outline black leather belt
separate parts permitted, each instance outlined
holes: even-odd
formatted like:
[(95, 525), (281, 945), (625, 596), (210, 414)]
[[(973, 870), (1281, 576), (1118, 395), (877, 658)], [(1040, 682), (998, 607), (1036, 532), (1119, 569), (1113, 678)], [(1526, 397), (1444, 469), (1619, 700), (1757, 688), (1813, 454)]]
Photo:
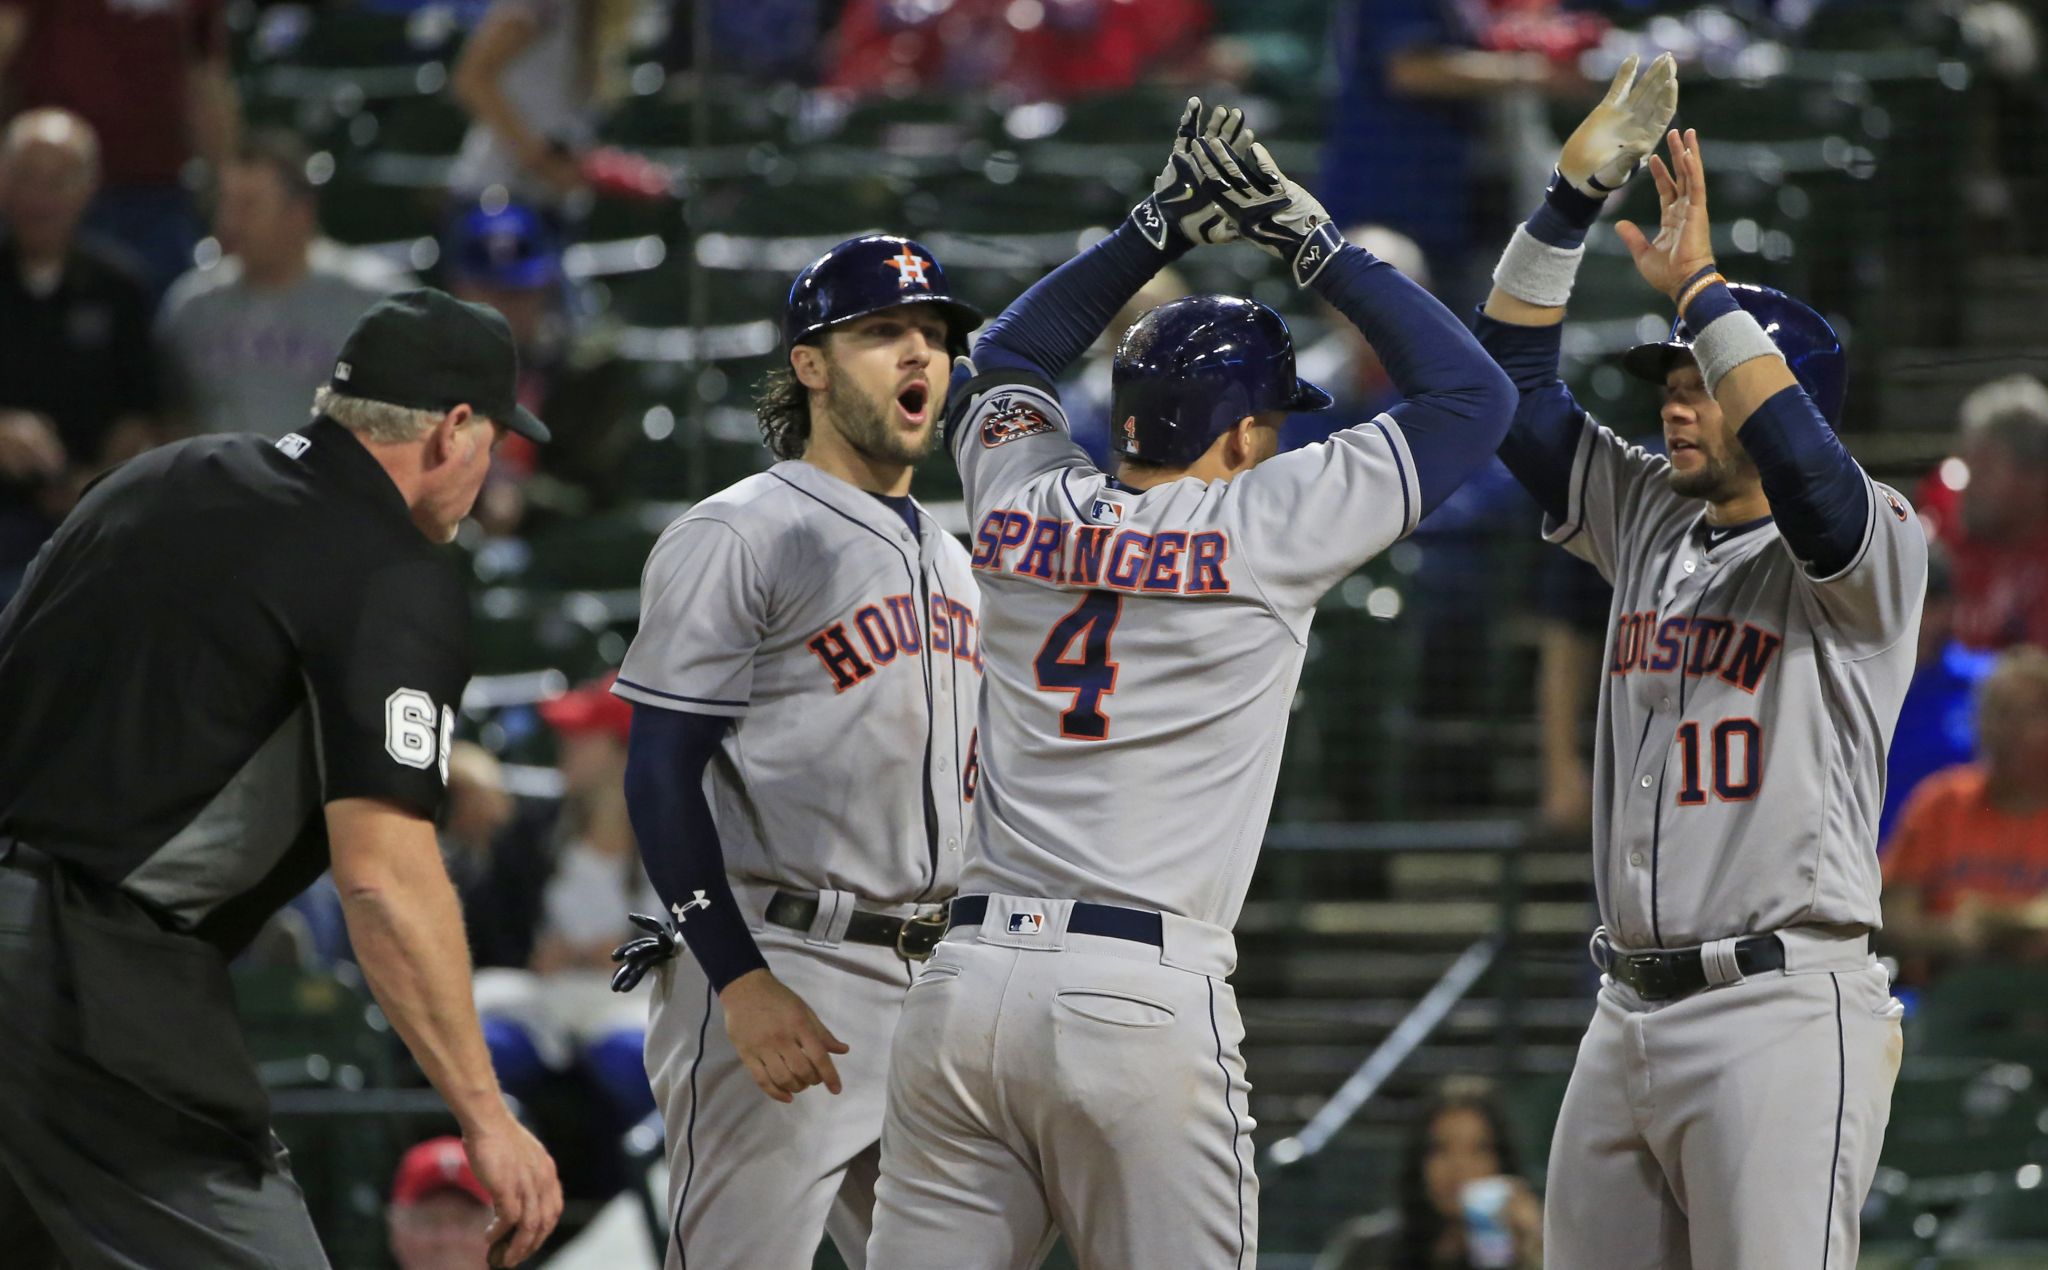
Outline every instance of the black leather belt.
[[(928, 958), (947, 928), (944, 912), (921, 913), (905, 919), (855, 909), (842, 937), (845, 942), (894, 948), (906, 960), (921, 961)], [(779, 926), (806, 932), (811, 929), (819, 910), (818, 898), (778, 890), (770, 900), (765, 913), (766, 920)]]
[[(1685, 996), (1709, 986), (1700, 948), (1627, 952), (1608, 947), (1606, 972), (1628, 986), (1646, 1001), (1663, 1001)], [(1733, 949), (1737, 967), (1744, 977), (1785, 967), (1785, 949), (1777, 934), (1747, 936), (1737, 941)]]
[[(1159, 912), (1079, 901), (1072, 904), (1066, 930), (1071, 933), (1109, 937), (1163, 947), (1163, 919)], [(986, 917), (989, 897), (984, 894), (956, 897), (949, 909), (949, 928), (981, 924)]]

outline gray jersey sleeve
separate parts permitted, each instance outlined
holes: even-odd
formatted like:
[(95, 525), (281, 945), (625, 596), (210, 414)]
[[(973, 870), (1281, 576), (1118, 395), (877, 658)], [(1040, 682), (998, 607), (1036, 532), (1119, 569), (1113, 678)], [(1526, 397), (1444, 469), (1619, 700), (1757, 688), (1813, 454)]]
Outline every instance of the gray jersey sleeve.
[(640, 628), (622, 665), (614, 691), (638, 703), (697, 713), (737, 717), (747, 713), (753, 684), (755, 654), (767, 628), (770, 603), (767, 578), (743, 536), (720, 520), (699, 516), (682, 518), (666, 530), (651, 553), (643, 573)]
[(1300, 635), (1315, 604), (1330, 588), (1415, 527), (1420, 511), (1420, 492), (1404, 435), (1389, 415), (1382, 414), (1364, 423), (1333, 433), (1328, 440), (1282, 454), (1233, 479), (1224, 498), (1232, 552), (1247, 564), (1266, 602)]
[(1698, 508), (1670, 490), (1665, 477), (1670, 465), (1665, 457), (1628, 442), (1587, 416), (1571, 470), (1566, 519), (1561, 523), (1545, 516), (1544, 537), (1594, 565), (1610, 583), (1617, 581), (1626, 547), (1653, 519)]
[(1841, 659), (1854, 660), (1879, 652), (1916, 632), (1926, 583), (1928, 550), (1925, 533), (1911, 504), (1897, 491), (1871, 480), (1863, 542), (1849, 565), (1830, 576), (1814, 579), (1801, 568), (1825, 647)]
[(1092, 464), (1087, 455), (1071, 438), (1068, 422), (1054, 390), (1037, 376), (1017, 371), (995, 371), (973, 377), (955, 389), (958, 394), (949, 405), (948, 441), (959, 469), (971, 523), (987, 512), (989, 499), (1018, 488), (1039, 474), (1061, 467)]

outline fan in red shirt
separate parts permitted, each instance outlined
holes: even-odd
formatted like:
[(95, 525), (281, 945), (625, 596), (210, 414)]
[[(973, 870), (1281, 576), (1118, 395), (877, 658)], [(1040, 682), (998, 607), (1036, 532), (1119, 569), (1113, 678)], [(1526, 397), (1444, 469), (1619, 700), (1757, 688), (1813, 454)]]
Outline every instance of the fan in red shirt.
[(1968, 395), (1960, 409), (1960, 451), (1924, 480), (1915, 500), (1925, 526), (1948, 549), (1954, 566), (1957, 638), (1969, 648), (1996, 649), (2020, 643), (2048, 646), (2048, 386), (2030, 376), (2016, 375), (1985, 384)]
[(1924, 780), (1909, 801), (1884, 857), (1883, 940), (1906, 960), (1908, 977), (1922, 977), (1931, 965), (1987, 958), (2048, 959), (2048, 787), (2041, 778), (2048, 769), (2048, 651), (2023, 646), (2004, 653), (1980, 690), (1978, 699), (1980, 762), (1949, 768)]
[(87, 119), (100, 139), (103, 185), (87, 226), (117, 240), (143, 260), (158, 293), (191, 263), (190, 252), (203, 230), (182, 180), (186, 163), (197, 155), (214, 171), (234, 151), (239, 113), (229, 70), (224, 0), (0, 0), (0, 75), (4, 75), (11, 109), (59, 106)]
[(1177, 61), (1195, 62), (1204, 48), (1212, 17), (1208, 0), (961, 0), (948, 5), (910, 3), (905, 0), (852, 0), (841, 19), (828, 87), (852, 95), (891, 95), (993, 85), (1021, 100), (1066, 99), (1123, 89)]

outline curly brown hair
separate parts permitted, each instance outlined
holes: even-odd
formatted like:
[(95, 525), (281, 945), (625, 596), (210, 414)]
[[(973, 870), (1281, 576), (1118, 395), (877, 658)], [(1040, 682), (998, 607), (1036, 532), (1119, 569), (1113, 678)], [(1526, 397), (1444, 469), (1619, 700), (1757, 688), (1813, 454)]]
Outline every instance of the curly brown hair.
[(764, 375), (755, 397), (757, 417), (765, 445), (777, 460), (799, 459), (807, 448), (812, 426), (808, 389), (797, 379), (791, 367), (785, 365)]

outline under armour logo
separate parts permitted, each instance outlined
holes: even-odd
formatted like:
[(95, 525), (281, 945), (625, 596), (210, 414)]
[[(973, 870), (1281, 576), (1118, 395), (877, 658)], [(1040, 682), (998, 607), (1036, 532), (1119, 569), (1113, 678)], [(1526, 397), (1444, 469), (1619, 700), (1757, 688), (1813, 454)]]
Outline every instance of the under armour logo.
[(349, 382), (352, 372), (351, 364), (345, 361), (337, 362), (333, 378), (338, 382)]
[(299, 459), (310, 447), (311, 441), (298, 433), (289, 433), (275, 441), (275, 448), (286, 454), (288, 458)]
[(928, 288), (930, 284), (926, 274), (928, 263), (925, 259), (910, 252), (908, 248), (904, 248), (898, 255), (887, 259), (884, 263), (895, 267), (899, 274), (899, 288), (908, 288), (914, 286)]
[(690, 901), (671, 905), (671, 911), (677, 924), (681, 925), (685, 921), (687, 910), (701, 908), (706, 910), (710, 906), (703, 890), (693, 890), (693, 897)]

